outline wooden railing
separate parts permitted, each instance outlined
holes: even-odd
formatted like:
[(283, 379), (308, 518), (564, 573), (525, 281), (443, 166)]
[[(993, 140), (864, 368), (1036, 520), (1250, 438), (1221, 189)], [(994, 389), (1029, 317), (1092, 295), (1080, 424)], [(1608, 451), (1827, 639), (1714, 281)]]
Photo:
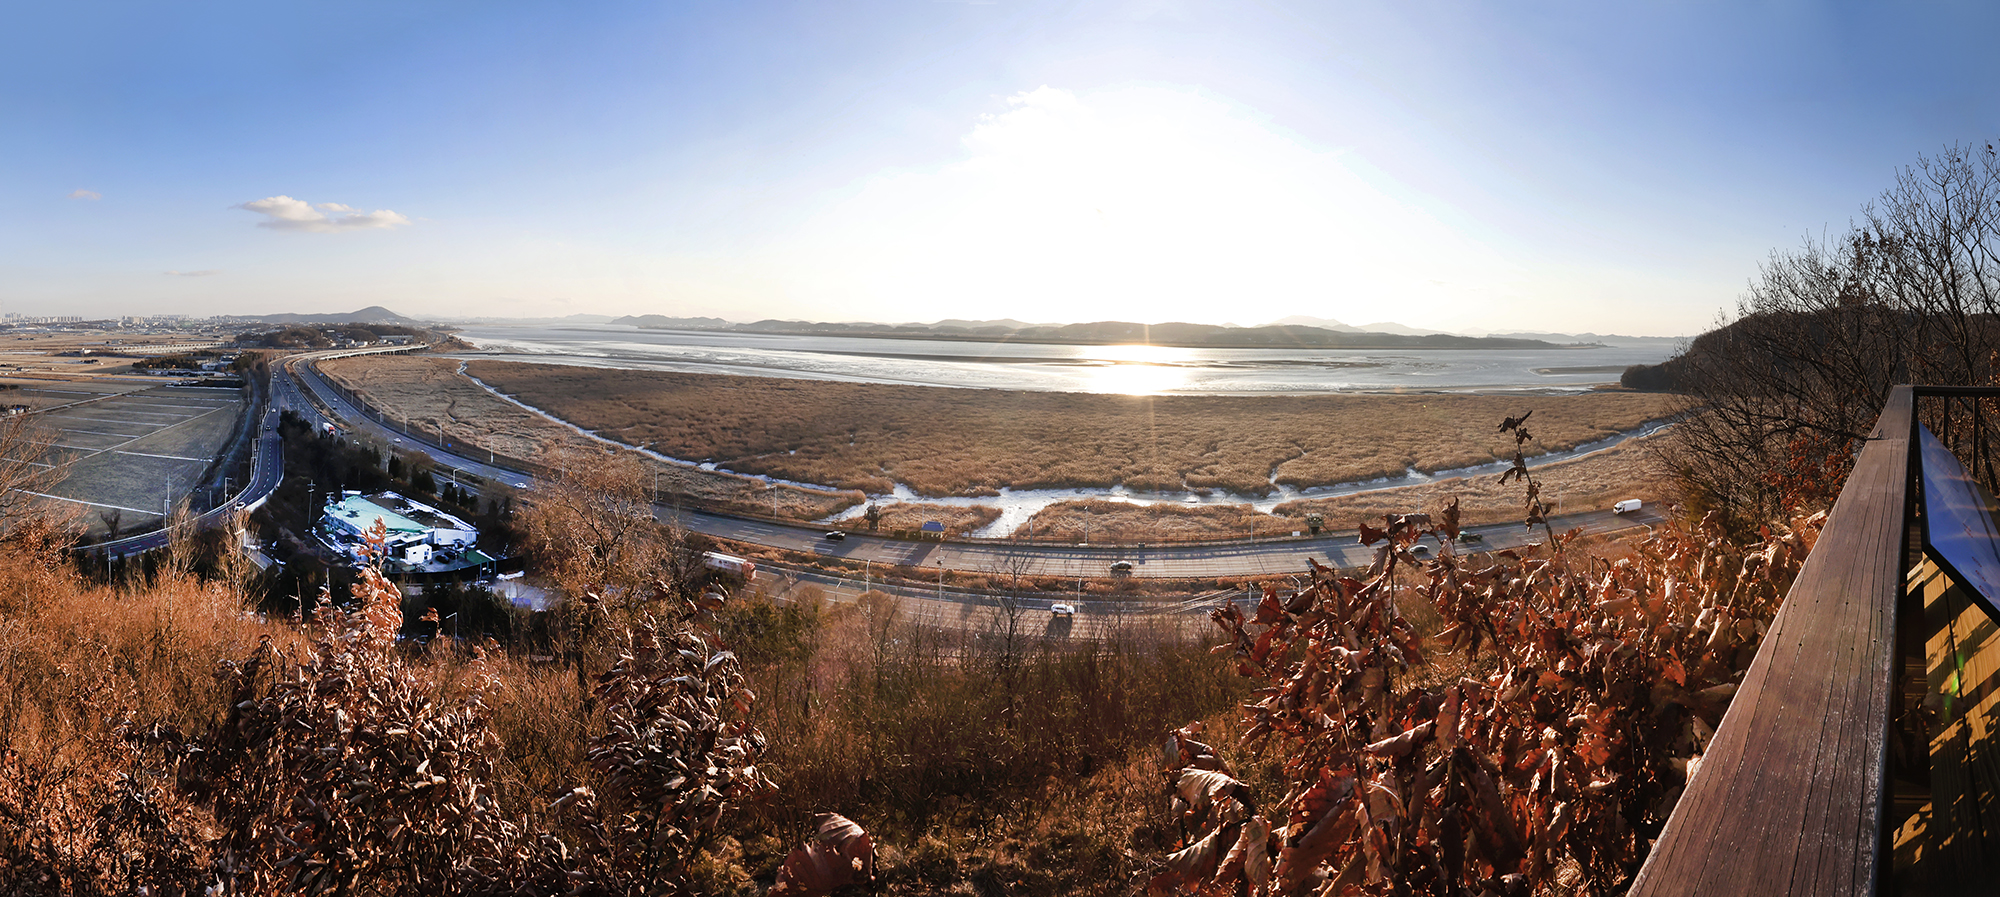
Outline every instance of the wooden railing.
[(1908, 559), (1906, 531), (1912, 508), (1914, 396), (1923, 390), (1896, 387), (1855, 463), (1816, 546), (1774, 620), (1721, 725), (1632, 888), (1632, 895), (1848, 895), (1877, 893), (1886, 877), (1885, 808), (1889, 795), (1888, 749), (1900, 660), (1897, 625)]

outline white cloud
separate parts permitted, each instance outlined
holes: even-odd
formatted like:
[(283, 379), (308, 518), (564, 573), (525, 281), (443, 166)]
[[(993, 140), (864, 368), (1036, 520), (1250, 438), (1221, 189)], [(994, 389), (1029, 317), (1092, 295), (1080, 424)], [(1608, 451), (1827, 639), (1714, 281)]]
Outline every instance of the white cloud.
[(96, 201), (102, 199), (102, 194), (98, 192), (86, 189), (77, 189), (67, 196), (68, 198), (76, 200)]
[(170, 270), (162, 273), (170, 276), (191, 277), (203, 277), (216, 275), (222, 273), (220, 270), (209, 270), (184, 271)]
[[(384, 210), (363, 213), (351, 207), (337, 203), (324, 203), (315, 208), (313, 204), (283, 195), (238, 204), (234, 207), (266, 215), (266, 220), (258, 222), (258, 226), (272, 229), (322, 233), (370, 229), (384, 229), (409, 224), (410, 220), (397, 212)], [(328, 212), (335, 213), (338, 217), (329, 216)]]

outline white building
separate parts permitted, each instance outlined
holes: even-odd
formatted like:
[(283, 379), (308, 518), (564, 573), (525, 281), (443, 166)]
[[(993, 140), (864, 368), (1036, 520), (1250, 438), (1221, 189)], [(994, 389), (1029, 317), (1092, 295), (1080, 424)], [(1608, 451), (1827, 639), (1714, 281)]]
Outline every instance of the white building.
[(450, 514), (390, 491), (371, 496), (349, 491), (335, 499), (330, 497), (321, 517), (320, 536), (330, 546), (364, 562), (368, 535), (379, 521), (385, 529), (384, 563), (405, 570), (445, 571), (483, 564), (493, 560), (475, 548), (479, 532), (474, 526)]

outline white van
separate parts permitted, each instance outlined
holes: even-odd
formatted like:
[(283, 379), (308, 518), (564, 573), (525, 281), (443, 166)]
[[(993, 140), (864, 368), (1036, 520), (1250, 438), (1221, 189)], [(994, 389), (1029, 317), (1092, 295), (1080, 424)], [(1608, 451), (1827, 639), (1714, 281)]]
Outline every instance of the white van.
[(1615, 503), (1612, 509), (1615, 514), (1622, 514), (1639, 510), (1642, 504), (1639, 499), (1625, 499)]

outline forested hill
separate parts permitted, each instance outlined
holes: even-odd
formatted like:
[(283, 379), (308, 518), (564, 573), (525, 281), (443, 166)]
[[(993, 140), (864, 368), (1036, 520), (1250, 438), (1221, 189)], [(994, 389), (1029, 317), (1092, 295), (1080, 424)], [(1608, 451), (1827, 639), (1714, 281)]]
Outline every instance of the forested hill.
[(703, 329), (861, 337), (1082, 344), (1143, 344), (1209, 348), (1293, 347), (1419, 349), (1550, 349), (1561, 345), (1539, 339), (1461, 336), (1448, 334), (1403, 334), (1372, 332), (1345, 332), (1298, 324), (1243, 327), (1175, 322), (1154, 324), (1112, 321), (1053, 326), (1008, 326), (1019, 322), (953, 322), (934, 325), (858, 323), (827, 323), (781, 320), (766, 320), (737, 326), (711, 318), (671, 318), (655, 315), (621, 317), (610, 323), (662, 329)]

